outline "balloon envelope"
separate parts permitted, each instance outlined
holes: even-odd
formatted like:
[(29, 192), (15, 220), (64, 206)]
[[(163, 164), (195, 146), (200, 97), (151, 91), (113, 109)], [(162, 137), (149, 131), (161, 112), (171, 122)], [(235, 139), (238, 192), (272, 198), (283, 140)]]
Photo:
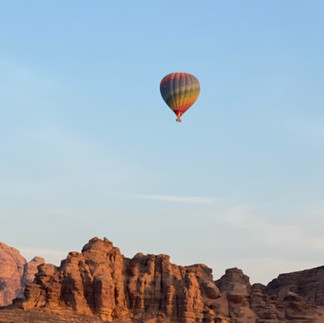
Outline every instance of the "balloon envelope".
[(166, 103), (177, 116), (177, 121), (181, 121), (180, 117), (192, 106), (197, 99), (199, 95), (200, 91), (200, 85), (198, 79), (194, 76), (188, 73), (172, 73), (165, 76), (162, 80), (160, 84), (160, 89), (162, 97)]

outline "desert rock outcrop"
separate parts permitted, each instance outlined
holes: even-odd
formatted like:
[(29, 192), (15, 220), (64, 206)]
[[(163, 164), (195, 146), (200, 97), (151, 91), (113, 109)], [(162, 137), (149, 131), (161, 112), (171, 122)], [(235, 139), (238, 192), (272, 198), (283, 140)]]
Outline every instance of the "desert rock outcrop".
[(36, 257), (27, 263), (25, 258), (21, 256), (19, 251), (17, 249), (10, 247), (4, 243), (0, 243), (0, 306), (11, 304), (14, 298), (23, 297), (24, 289), (26, 283), (33, 281), (35, 273), (37, 272), (37, 266), (42, 263), (44, 263), (44, 258)]
[(109, 240), (94, 238), (84, 246), (81, 253), (75, 252), (70, 252), (67, 258), (62, 262), (60, 267), (44, 264), (40, 266), (34, 282), (27, 284), (25, 294), (27, 299), (22, 306), (26, 309), (43, 308), (51, 310), (71, 310), (90, 315), (94, 314), (105, 320), (110, 321), (121, 319), (130, 320), (142, 317), (181, 322), (214, 322), (217, 318), (221, 322), (221, 317), (213, 311), (210, 305), (220, 296), (219, 291), (212, 279), (212, 270), (205, 265), (179, 266), (170, 263), (169, 255), (144, 255), (140, 253), (136, 255), (131, 259), (125, 258), (120, 252)]
[[(11, 309), (0, 310), (0, 321), (7, 322), (3, 317), (10, 317), (10, 322), (16, 322), (14, 318), (34, 317), (38, 311), (43, 318), (40, 322), (65, 322), (64, 318), (73, 315), (74, 322), (93, 321), (110, 322), (167, 323), (172, 322), (199, 323), (324, 323), (324, 267), (288, 274), (283, 274), (266, 286), (259, 284), (250, 284), (249, 278), (238, 268), (228, 269), (220, 279), (214, 282), (211, 269), (205, 265), (179, 266), (171, 263), (168, 255), (145, 255), (139, 252), (131, 259), (124, 257), (119, 250), (107, 239), (92, 238), (83, 248), (81, 252), (71, 251), (59, 267), (45, 263), (39, 266), (34, 281), (26, 284), (25, 293), (26, 298), (22, 303), (17, 301)], [(26, 268), (24, 277), (28, 277)]]

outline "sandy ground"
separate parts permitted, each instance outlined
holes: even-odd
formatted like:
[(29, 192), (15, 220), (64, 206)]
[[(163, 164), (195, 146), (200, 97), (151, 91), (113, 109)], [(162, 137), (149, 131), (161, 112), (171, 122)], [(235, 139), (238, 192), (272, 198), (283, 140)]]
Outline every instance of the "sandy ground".
[(97, 318), (83, 315), (66, 314), (48, 313), (37, 311), (25, 311), (18, 309), (11, 309), (13, 310), (5, 309), (0, 309), (0, 323), (63, 323), (67, 322), (84, 323), (102, 323), (105, 322)]

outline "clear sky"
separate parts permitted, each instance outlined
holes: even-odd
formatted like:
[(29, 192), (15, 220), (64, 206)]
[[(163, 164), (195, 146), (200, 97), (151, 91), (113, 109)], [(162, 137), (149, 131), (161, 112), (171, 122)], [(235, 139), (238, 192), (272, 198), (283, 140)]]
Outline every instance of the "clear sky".
[[(39, 255), (56, 264), (71, 250), (79, 250), (92, 236), (107, 237), (129, 258), (138, 252), (170, 254), (172, 262), (183, 265), (204, 263), (213, 268), (215, 280), (228, 268), (238, 266), (255, 282), (267, 283), (281, 273), (324, 265), (324, 98), (324, 2), (320, 0), (228, 1), (150, 1), (33, 1), (0, 1), (0, 240), (19, 249), (26, 258)], [(175, 121), (175, 116), (162, 100), (159, 90), (160, 80), (167, 74), (175, 71), (193, 73), (200, 81), (202, 91), (195, 105), (183, 116), (181, 125)]]

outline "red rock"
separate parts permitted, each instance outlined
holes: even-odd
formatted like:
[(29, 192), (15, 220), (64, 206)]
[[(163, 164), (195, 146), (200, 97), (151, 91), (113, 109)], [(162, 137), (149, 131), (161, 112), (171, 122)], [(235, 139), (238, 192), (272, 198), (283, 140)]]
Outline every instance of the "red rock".
[(5, 244), (0, 242), (0, 306), (8, 305), (12, 303), (13, 299), (20, 297), (23, 297), (24, 288), (26, 283), (32, 281), (37, 270), (38, 265), (44, 262), (44, 258), (36, 257), (27, 263), (24, 257), (22, 257), (17, 249), (10, 247)]
[[(324, 323), (324, 309), (322, 296), (324, 291), (324, 266), (301, 272), (281, 275), (267, 286), (260, 284), (251, 285), (248, 277), (238, 268), (228, 269), (220, 279), (213, 283), (212, 270), (205, 265), (179, 266), (171, 263), (169, 256), (137, 253), (132, 259), (125, 258), (117, 248), (107, 239), (92, 238), (83, 248), (81, 252), (71, 251), (59, 267), (48, 264), (40, 265), (34, 281), (27, 284), (25, 291), (26, 300), (19, 306), (32, 316), (39, 311), (48, 322), (53, 320), (53, 312), (67, 317), (73, 313), (76, 322), (82, 322), (81, 317), (93, 317), (93, 321), (111, 322), (166, 323), (176, 322), (191, 323), (288, 323)], [(15, 321), (10, 314), (10, 322), (18, 323), (24, 320), (22, 314)]]
[(41, 307), (50, 310), (68, 310), (86, 314), (94, 314), (105, 320), (111, 321), (121, 319), (125, 320), (149, 316), (153, 319), (159, 317), (164, 320), (173, 320), (179, 322), (201, 322), (208, 317), (209, 322), (219, 317), (214, 311), (205, 305), (206, 300), (213, 301), (219, 297), (219, 291), (212, 279), (212, 270), (204, 265), (197, 265), (185, 267), (172, 264), (168, 255), (144, 255), (140, 253), (136, 255), (131, 259), (125, 258), (120, 252), (108, 239), (93, 238), (83, 248), (81, 253), (71, 252), (58, 268), (50, 265), (43, 265), (39, 267), (35, 282), (27, 285), (25, 294), (27, 299), (23, 304), (24, 309), (28, 309)]

